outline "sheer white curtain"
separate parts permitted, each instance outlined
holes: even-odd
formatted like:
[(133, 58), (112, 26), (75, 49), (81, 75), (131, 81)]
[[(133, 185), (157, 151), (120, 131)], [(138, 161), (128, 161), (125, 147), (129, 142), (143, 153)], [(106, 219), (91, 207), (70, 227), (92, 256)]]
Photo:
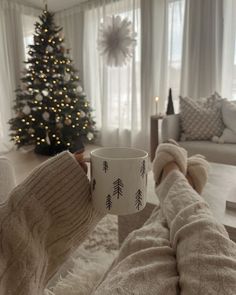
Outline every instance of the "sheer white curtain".
[(153, 4), (151, 16), (152, 20), (152, 43), (153, 51), (152, 49), (153, 83), (153, 89), (152, 108), (155, 109), (155, 105), (154, 96), (160, 96), (159, 111), (165, 112), (167, 103), (168, 89), (171, 88), (176, 111), (178, 108), (178, 99), (180, 92), (180, 85), (182, 62), (182, 52), (183, 30), (185, 7), (185, 0), (159, 0), (157, 1), (153, 0)]
[(23, 32), (23, 28), (22, 15), (32, 13), (32, 10), (24, 7), (18, 4), (3, 0), (0, 3), (0, 62), (1, 66), (0, 71), (0, 152), (7, 152), (12, 146), (9, 136), (9, 129), (8, 120), (12, 117), (13, 113), (12, 108), (15, 97), (15, 93), (14, 92), (18, 85), (21, 72), (23, 68), (24, 53)]
[(178, 109), (178, 100), (180, 88), (182, 49), (184, 11), (184, 0), (146, 0), (141, 2), (142, 28), (142, 65), (141, 70), (142, 96), (142, 106), (141, 110), (142, 118), (142, 140), (146, 145), (148, 147), (150, 139), (150, 116), (156, 114), (155, 96), (159, 96), (158, 108), (158, 112), (164, 113), (166, 109), (168, 93), (168, 89), (171, 88), (173, 92), (173, 96), (176, 112)]
[[(141, 133), (145, 131), (141, 129), (141, 107), (140, 84), (140, 42), (141, 38), (140, 33), (140, 0), (121, 0), (119, 1), (96, 1), (96, 5), (92, 6), (85, 11), (84, 20), (84, 82), (85, 90), (92, 102), (92, 106), (95, 110), (97, 126), (100, 130), (101, 140), (101, 145), (112, 146), (134, 146), (139, 147), (143, 145), (141, 138)], [(137, 45), (132, 59), (127, 65), (119, 68), (107, 67), (97, 50), (97, 38), (99, 25), (108, 15), (120, 15), (123, 17), (128, 17), (133, 24), (135, 33), (137, 31)]]
[(222, 57), (223, 29), (223, 0), (186, 0), (186, 8), (184, 28), (183, 55), (183, 60), (181, 90), (181, 94), (190, 96), (196, 98), (209, 95), (216, 91), (221, 92)]
[(236, 99), (236, 41), (236, 0), (224, 0), (224, 26), (223, 49), (223, 55), (222, 78), (222, 91), (221, 89), (222, 96), (226, 97), (229, 99)]
[(11, 3), (7, 3), (7, 1), (0, 1), (0, 61), (1, 65), (0, 74), (0, 151), (5, 152), (9, 150), (11, 146), (9, 139), (9, 126), (7, 122), (11, 118), (12, 114), (12, 108), (14, 97), (14, 90), (16, 89), (19, 79), (20, 74), (23, 54), (23, 43), (22, 24), (21, 19), (18, 8), (18, 5)]

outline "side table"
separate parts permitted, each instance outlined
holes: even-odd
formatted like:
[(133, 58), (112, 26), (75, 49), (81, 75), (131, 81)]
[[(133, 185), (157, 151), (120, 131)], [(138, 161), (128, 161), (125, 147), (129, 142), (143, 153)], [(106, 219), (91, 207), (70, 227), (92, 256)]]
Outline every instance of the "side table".
[(157, 147), (159, 143), (159, 120), (162, 120), (164, 116), (160, 114), (156, 115), (151, 116), (150, 121), (150, 158), (151, 162), (152, 162), (155, 156), (155, 152)]

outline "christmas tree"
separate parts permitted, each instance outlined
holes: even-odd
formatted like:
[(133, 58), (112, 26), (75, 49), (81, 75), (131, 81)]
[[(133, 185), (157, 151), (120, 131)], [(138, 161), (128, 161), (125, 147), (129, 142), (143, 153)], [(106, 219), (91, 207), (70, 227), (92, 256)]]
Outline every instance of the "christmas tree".
[(71, 60), (68, 56), (68, 51), (65, 50), (61, 33), (61, 28), (55, 25), (54, 20), (54, 15), (45, 9), (35, 25), (34, 44), (29, 46), (29, 57), (25, 63), (24, 77), (21, 80), (21, 86), (16, 91), (16, 102), (14, 108), (16, 116), (10, 120), (11, 137), (14, 141), (18, 148), (27, 145), (34, 145), (37, 153), (49, 155), (53, 155), (67, 149), (74, 151), (80, 147), (81, 140), (93, 140), (95, 133), (95, 125), (91, 113), (91, 109), (81, 86), (78, 72), (74, 68)]
[(172, 91), (170, 87), (169, 92), (168, 99), (167, 108), (166, 115), (169, 115), (174, 114), (174, 108), (172, 96)]

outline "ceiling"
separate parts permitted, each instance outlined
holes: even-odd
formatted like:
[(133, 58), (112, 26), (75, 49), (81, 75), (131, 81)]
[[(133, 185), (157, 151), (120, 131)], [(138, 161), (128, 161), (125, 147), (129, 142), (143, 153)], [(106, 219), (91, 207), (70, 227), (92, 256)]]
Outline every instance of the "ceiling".
[[(48, 10), (55, 12), (58, 11), (70, 8), (82, 2), (88, 1), (86, 0), (47, 0), (48, 6)], [(21, 0), (20, 2), (35, 8), (39, 8), (43, 9), (44, 7), (44, 0)]]

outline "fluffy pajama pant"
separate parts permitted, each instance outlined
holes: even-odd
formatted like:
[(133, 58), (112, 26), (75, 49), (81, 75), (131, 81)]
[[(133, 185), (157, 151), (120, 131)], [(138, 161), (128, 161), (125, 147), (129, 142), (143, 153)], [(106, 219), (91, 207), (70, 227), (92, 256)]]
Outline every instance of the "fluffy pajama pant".
[[(177, 171), (172, 171), (157, 189), (157, 194), (160, 200), (160, 208), (156, 208), (143, 227), (131, 233), (124, 242), (117, 257), (105, 275), (91, 294), (96, 295), (163, 295), (170, 295), (181, 294), (185, 295), (202, 294), (236, 295), (236, 244), (230, 240), (223, 226), (217, 223), (204, 200), (192, 189), (183, 175)], [(71, 154), (65, 152), (44, 163), (32, 172), (30, 176), (21, 184), (13, 190), (7, 202), (1, 205), (0, 210), (0, 295), (42, 295), (46, 284), (66, 259), (83, 241), (103, 216), (92, 208), (88, 179)], [(5, 181), (1, 181), (1, 166), (0, 168), (0, 184), (4, 185)]]

